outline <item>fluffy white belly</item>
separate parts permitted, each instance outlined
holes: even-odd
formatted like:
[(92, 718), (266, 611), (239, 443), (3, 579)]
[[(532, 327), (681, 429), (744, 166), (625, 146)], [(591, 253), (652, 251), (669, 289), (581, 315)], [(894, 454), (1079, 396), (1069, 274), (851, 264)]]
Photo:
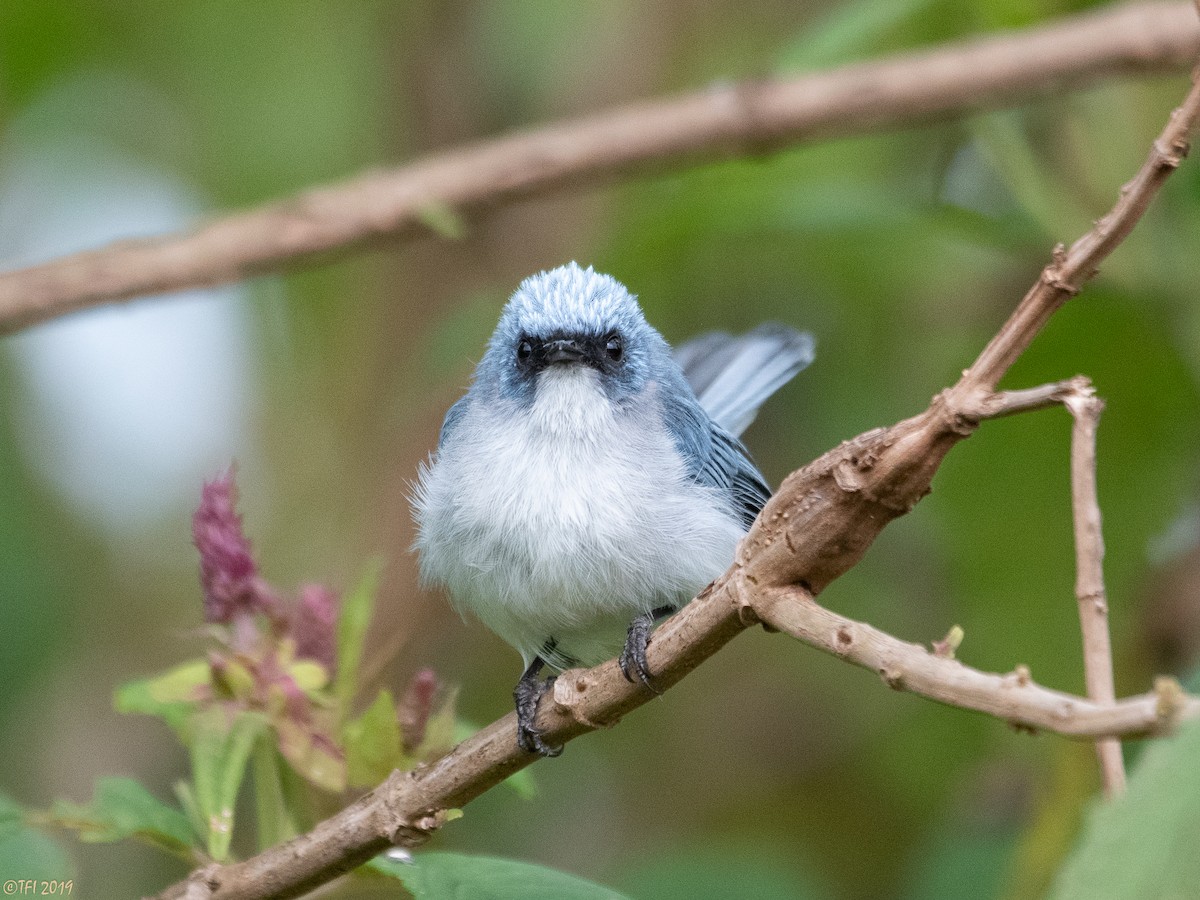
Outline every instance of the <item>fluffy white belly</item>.
[(532, 409), (474, 409), (447, 438), (431, 468), (423, 470), (415, 499), (422, 580), (445, 586), (457, 607), (470, 611), (521, 652), (527, 663), (538, 654), (553, 664), (594, 664), (617, 653), (632, 616), (665, 605), (681, 605), (727, 568), (744, 529), (715, 492), (690, 480), (671, 438), (652, 415), (640, 418), (610, 405), (588, 369), (565, 367), (544, 372)]

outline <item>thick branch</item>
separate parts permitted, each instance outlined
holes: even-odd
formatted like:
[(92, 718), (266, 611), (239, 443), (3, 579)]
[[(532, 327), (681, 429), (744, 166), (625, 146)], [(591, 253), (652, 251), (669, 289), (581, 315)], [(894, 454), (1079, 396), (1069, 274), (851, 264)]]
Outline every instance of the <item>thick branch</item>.
[(0, 275), (0, 332), (11, 331), (75, 310), (117, 300), (237, 280), (299, 260), (382, 236), (407, 238), (428, 232), (431, 213), (448, 208), (464, 212), (572, 186), (589, 185), (637, 173), (774, 149), (789, 144), (910, 125), (918, 121), (1020, 102), (1031, 96), (1123, 72), (1157, 71), (1187, 66), (1200, 51), (1200, 27), (1187, 3), (1158, 2), (1117, 7), (1075, 16), (1052, 25), (804, 76), (718, 87), (672, 99), (642, 103), (437, 154), (399, 168), (368, 173), (342, 183), (312, 189), (289, 199), (214, 220), (185, 233), (131, 240)]

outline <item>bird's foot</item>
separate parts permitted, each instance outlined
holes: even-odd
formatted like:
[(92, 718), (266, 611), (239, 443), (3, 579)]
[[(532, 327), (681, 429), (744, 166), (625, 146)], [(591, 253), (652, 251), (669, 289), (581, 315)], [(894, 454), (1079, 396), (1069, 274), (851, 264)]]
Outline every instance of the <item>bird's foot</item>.
[(661, 607), (649, 612), (640, 614), (633, 619), (629, 627), (624, 647), (619, 658), (618, 663), (625, 678), (632, 683), (639, 681), (655, 694), (662, 693), (653, 682), (653, 677), (649, 667), (646, 655), (655, 619), (675, 611), (670, 607)]
[(544, 757), (555, 757), (561, 754), (563, 747), (559, 745), (550, 745), (543, 740), (542, 732), (536, 725), (538, 706), (541, 699), (552, 687), (556, 676), (551, 676), (543, 680), (536, 677), (544, 664), (539, 657), (525, 672), (514, 690), (514, 699), (518, 721), (517, 730), (517, 742), (520, 748), (531, 753), (536, 753)]

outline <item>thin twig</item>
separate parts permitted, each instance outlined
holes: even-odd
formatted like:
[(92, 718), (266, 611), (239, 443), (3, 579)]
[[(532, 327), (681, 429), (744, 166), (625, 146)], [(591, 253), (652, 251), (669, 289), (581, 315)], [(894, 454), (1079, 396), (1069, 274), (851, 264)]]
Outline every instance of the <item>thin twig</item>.
[(1009, 674), (988, 674), (933, 652), (920, 645), (904, 642), (865, 623), (852, 621), (786, 590), (777, 593), (772, 602), (755, 605), (765, 624), (863, 668), (876, 672), (886, 685), (894, 689), (913, 692), (939, 702), (992, 715), (1025, 730), (1054, 732), (1066, 737), (1084, 739), (1110, 735), (1145, 736), (1168, 732), (1179, 719), (1200, 717), (1200, 698), (1184, 697), (1177, 683), (1162, 679), (1154, 691), (1115, 703), (1085, 699), (1037, 685), (1026, 667), (1020, 665)]
[(1030, 388), (995, 392), (980, 396), (978, 406), (970, 414), (978, 420), (991, 419), (1063, 405), (1066, 398), (1090, 383), (1086, 377), (1076, 375), (1074, 378)]
[(1052, 261), (1001, 330), (991, 341), (953, 390), (964, 392), (994, 390), (999, 380), (1059, 307), (1078, 292), (1084, 283), (1098, 272), (1098, 266), (1128, 234), (1139, 220), (1169, 175), (1181, 164), (1189, 149), (1189, 136), (1200, 114), (1200, 81), (1194, 72), (1191, 90), (1181, 105), (1173, 111), (1166, 127), (1153, 143), (1147, 159), (1133, 179), (1121, 188), (1117, 205), (1068, 249), (1056, 247)]
[[(1096, 474), (1096, 432), (1104, 404), (1089, 386), (1065, 398), (1064, 403), (1073, 418), (1071, 449), (1071, 483), (1077, 571), (1076, 590), (1083, 641), (1086, 691), (1090, 700), (1101, 705), (1111, 704), (1116, 700), (1108, 617), (1108, 607), (1102, 567), (1104, 551)], [(1116, 737), (1100, 739), (1096, 744), (1105, 794), (1111, 799), (1124, 794), (1125, 773), (1121, 744)]]
[(1026, 101), (1029, 97), (1120, 73), (1161, 71), (1191, 65), (1200, 49), (1200, 29), (1188, 3), (1156, 2), (1120, 6), (1077, 15), (1050, 25), (793, 78), (732, 84), (665, 100), (641, 103), (440, 153), (398, 168), (367, 173), (344, 182), (312, 189), (294, 197), (216, 219), (187, 232), (125, 241), (0, 275), (0, 333), (13, 331), (58, 315), (104, 303), (237, 280), (383, 236), (406, 239), (430, 233), (440, 211), (467, 212), (571, 186), (576, 187), (728, 157), (759, 153), (802, 142), (869, 132)]

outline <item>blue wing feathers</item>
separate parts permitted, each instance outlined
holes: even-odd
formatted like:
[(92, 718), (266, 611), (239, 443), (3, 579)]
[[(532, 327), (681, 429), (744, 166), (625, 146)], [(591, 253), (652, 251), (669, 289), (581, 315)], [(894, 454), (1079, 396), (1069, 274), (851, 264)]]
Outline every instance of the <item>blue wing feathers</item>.
[(714, 423), (687, 390), (664, 390), (666, 407), (664, 419), (689, 472), (697, 482), (717, 489), (728, 496), (731, 511), (749, 528), (770, 495), (770, 489), (750, 458), (745, 446), (736, 438)]
[(748, 528), (770, 496), (771, 490), (738, 437), (753, 419), (762, 403), (813, 359), (813, 336), (780, 324), (767, 324), (737, 338), (721, 332), (708, 333), (676, 349), (674, 356), (683, 376), (662, 393), (668, 398), (665, 419), (686, 465), (696, 481), (724, 492), (732, 510)]
[(720, 332), (705, 334), (677, 348), (674, 355), (701, 406), (717, 424), (735, 436), (739, 435), (749, 426), (763, 402), (813, 360), (814, 341), (811, 335), (777, 323), (767, 323), (739, 337)]

